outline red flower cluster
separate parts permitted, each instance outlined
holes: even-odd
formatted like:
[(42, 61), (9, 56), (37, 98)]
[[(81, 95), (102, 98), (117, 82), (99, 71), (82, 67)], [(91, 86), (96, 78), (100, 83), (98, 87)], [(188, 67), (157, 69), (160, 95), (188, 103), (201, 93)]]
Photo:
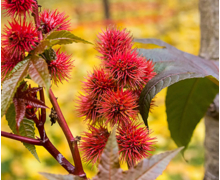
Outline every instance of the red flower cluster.
[[(153, 149), (151, 145), (153, 144), (152, 139), (155, 139), (149, 137), (149, 130), (145, 127), (139, 127), (137, 116), (139, 112), (138, 105), (140, 94), (145, 84), (155, 75), (153, 63), (143, 57), (138, 55), (137, 49), (132, 49), (133, 44), (132, 42), (133, 38), (125, 29), (121, 31), (115, 28), (107, 28), (107, 30), (98, 36), (99, 38), (96, 44), (96, 49), (101, 53), (102, 67), (101, 69), (95, 68), (93, 72), (88, 74), (87, 81), (84, 82), (83, 91), (84, 95), (80, 95), (78, 100), (79, 104), (78, 110), (81, 117), (84, 116), (87, 121), (93, 125), (100, 124), (112, 127), (117, 124), (118, 128), (118, 133), (117, 138), (121, 160), (127, 161), (128, 165), (133, 166), (143, 158), (147, 157)], [(95, 133), (85, 133), (81, 147), (84, 151), (84, 159), (93, 163), (95, 163), (99, 158), (107, 141), (107, 138), (101, 141), (91, 141), (91, 139), (97, 139), (101, 138), (102, 128), (95, 128)], [(89, 125), (90, 129), (93, 126)]]

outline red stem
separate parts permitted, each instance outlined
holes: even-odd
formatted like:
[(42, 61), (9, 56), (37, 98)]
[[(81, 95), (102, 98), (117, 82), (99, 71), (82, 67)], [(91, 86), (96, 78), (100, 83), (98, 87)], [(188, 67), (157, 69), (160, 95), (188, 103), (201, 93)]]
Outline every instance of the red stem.
[(31, 144), (36, 145), (42, 146), (43, 145), (41, 140), (34, 139), (18, 135), (2, 131), (1, 132), (1, 136), (16, 140), (27, 143)]
[(82, 164), (78, 148), (77, 143), (77, 142), (73, 136), (70, 130), (68, 125), (67, 124), (65, 119), (59, 106), (57, 102), (57, 100), (53, 93), (51, 89), (49, 91), (49, 97), (52, 104), (58, 116), (58, 122), (65, 135), (69, 145), (72, 155), (75, 165), (75, 173), (81, 177), (87, 178), (86, 177), (86, 175), (84, 171), (83, 170)]
[(41, 25), (39, 17), (38, 6), (38, 2), (37, 4), (34, 8), (33, 6), (32, 16), (33, 15), (36, 27), (36, 28), (38, 31), (38, 36), (40, 42), (43, 38), (42, 32)]

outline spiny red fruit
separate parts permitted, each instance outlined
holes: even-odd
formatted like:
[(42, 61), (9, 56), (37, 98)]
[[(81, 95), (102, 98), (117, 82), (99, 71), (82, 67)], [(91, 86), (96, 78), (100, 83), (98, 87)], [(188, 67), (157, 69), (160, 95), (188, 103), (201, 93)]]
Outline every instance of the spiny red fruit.
[(83, 154), (83, 156), (82, 157), (85, 162), (91, 162), (94, 164), (99, 161), (104, 148), (107, 142), (109, 136), (109, 132), (108, 131), (105, 127), (101, 126), (97, 127), (97, 128), (93, 126), (89, 126), (89, 131), (91, 132), (85, 132), (80, 142), (80, 149), (82, 150)]
[(105, 73), (104, 69), (102, 68), (94, 68), (93, 73), (89, 73), (88, 76), (87, 80), (88, 81), (84, 82), (84, 91), (88, 92), (94, 98), (100, 99), (100, 96), (105, 92), (111, 90), (115, 88), (115, 83), (113, 79), (108, 75), (110, 74)]
[(145, 65), (145, 69), (143, 70), (145, 70), (145, 74), (143, 78), (142, 76), (142, 78), (145, 83), (152, 79), (156, 74), (156, 72), (154, 72), (154, 65), (152, 61), (150, 60), (146, 60), (144, 57), (144, 61), (146, 61)]
[(7, 47), (7, 51), (13, 56), (17, 55), (18, 56), (25, 53), (26, 51), (28, 52), (32, 50), (38, 41), (38, 35), (36, 30), (32, 23), (29, 23), (24, 20), (22, 24), (21, 20), (19, 24), (19, 22), (14, 20), (15, 21), (9, 22), (10, 27), (9, 27), (5, 25), (5, 29), (2, 31), (4, 32), (2, 36), (2, 45), (6, 47)]
[(127, 29), (123, 29), (122, 31), (114, 27), (109, 27), (103, 33), (98, 35), (98, 40), (96, 44), (96, 49), (102, 54), (100, 57), (101, 59), (106, 60), (107, 60), (113, 56), (116, 52), (121, 51), (119, 52), (124, 51), (127, 49), (131, 49), (131, 48), (133, 44), (132, 42), (133, 38), (130, 34), (130, 33), (125, 30)]
[(73, 67), (74, 67), (72, 63), (74, 62), (72, 61), (71, 60), (71, 55), (68, 55), (64, 52), (60, 52), (60, 48), (56, 51), (56, 55), (57, 59), (52, 61), (48, 62), (48, 68), (51, 75), (51, 77), (55, 84), (57, 85), (58, 82), (60, 82), (62, 83), (63, 80), (69, 81), (68, 80), (70, 77), (70, 73)]
[(98, 109), (97, 104), (99, 101), (91, 96), (90, 94), (82, 95), (82, 94), (78, 97), (78, 101), (77, 99), (79, 106), (77, 108), (80, 118), (81, 117), (85, 116), (85, 120), (91, 122), (93, 124), (97, 124), (95, 123), (100, 122), (101, 117), (99, 112), (98, 111), (99, 107)]
[(129, 91), (123, 91), (123, 89), (120, 89), (115, 92), (113, 91), (109, 91), (102, 95), (102, 101), (100, 104), (100, 108), (98, 112), (104, 117), (106, 118), (106, 122), (104, 123), (110, 123), (111, 126), (114, 126), (115, 124), (124, 125), (132, 121), (130, 120), (136, 117), (138, 112), (136, 108), (137, 108), (138, 104), (137, 106), (134, 95)]
[(141, 124), (136, 123), (132, 122), (134, 123), (128, 124), (125, 126), (119, 126), (118, 129), (117, 140), (119, 148), (120, 158), (121, 161), (127, 162), (130, 167), (131, 167), (137, 164), (141, 159), (146, 158), (151, 155), (150, 152), (154, 150), (154, 147), (152, 146), (155, 142), (155, 138), (150, 137), (151, 132), (145, 127), (141, 127)]
[(151, 72), (151, 69), (148, 69), (147, 62), (144, 58), (139, 56), (137, 52), (135, 50), (133, 51), (129, 50), (131, 51), (119, 51), (112, 56), (109, 60), (104, 62), (105, 67), (108, 69), (110, 74), (114, 77), (117, 82), (119, 86), (134, 89), (142, 89), (145, 84), (147, 80), (146, 76), (147, 72)]
[(17, 64), (18, 63), (23, 60), (23, 57), (25, 56), (21, 55), (15, 56), (11, 56), (11, 54), (7, 52), (6, 48), (1, 48), (1, 76), (2, 80), (1, 78), (2, 82), (5, 78), (10, 72)]
[(3, 0), (2, 5), (2, 9), (6, 10), (6, 13), (5, 14), (9, 16), (17, 16), (17, 15), (19, 16), (24, 15), (26, 18), (26, 13), (28, 14), (32, 11), (32, 7), (37, 6), (37, 4), (35, 0)]
[(70, 20), (68, 20), (68, 16), (66, 16), (64, 12), (61, 13), (56, 10), (51, 11), (49, 10), (44, 10), (44, 11), (40, 13), (40, 20), (42, 24), (43, 32), (45, 34), (51, 31), (55, 28), (57, 28), (57, 30), (70, 30)]

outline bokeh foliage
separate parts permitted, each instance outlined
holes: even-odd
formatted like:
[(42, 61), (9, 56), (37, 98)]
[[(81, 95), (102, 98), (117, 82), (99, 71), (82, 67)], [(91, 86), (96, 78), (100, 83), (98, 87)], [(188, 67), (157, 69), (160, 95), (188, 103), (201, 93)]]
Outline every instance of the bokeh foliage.
[[(110, 13), (112, 21), (108, 21), (104, 20), (103, 6), (101, 0), (77, 0), (73, 1), (69, 0), (62, 1), (58, 0), (46, 0), (48, 1), (38, 0), (39, 4), (44, 8), (49, 9), (57, 9), (61, 12), (65, 11), (70, 17), (74, 34), (90, 42), (94, 43), (97, 35), (101, 30), (106, 28), (107, 24), (115, 24), (119, 27), (129, 29), (135, 38), (157, 38), (167, 42), (181, 50), (197, 55), (199, 51), (200, 35), (199, 22), (198, 1), (194, 0), (167, 0), (163, 1), (159, 0), (151, 0), (147, 1), (141, 0), (110, 0)], [(88, 71), (91, 71), (94, 66), (98, 66), (100, 62), (97, 52), (92, 45), (86, 44), (75, 44), (63, 46), (62, 49), (73, 55), (74, 62), (74, 66), (69, 83), (65, 82), (57, 87), (53, 85), (54, 92), (56, 96), (66, 119), (74, 135), (79, 135), (86, 130), (86, 125), (82, 118), (78, 117), (76, 111), (76, 98), (82, 87), (82, 82)], [(36, 147), (41, 163), (36, 160), (28, 150), (19, 142), (2, 138), (2, 151), (1, 155), (2, 161), (2, 171), (1, 178), (9, 180), (20, 180), (29, 179), (36, 180), (44, 178), (37, 172), (44, 172), (66, 174), (65, 170), (41, 147)], [(202, 120), (197, 127), (191, 143), (189, 145), (188, 149), (185, 153), (185, 160), (179, 155), (169, 164), (166, 170), (157, 180), (189, 180), (195, 180), (202, 179), (203, 175), (204, 150), (203, 146), (204, 134), (204, 126)], [(155, 131), (153, 135), (157, 137), (157, 141), (155, 154), (163, 151), (175, 149), (177, 147), (171, 139), (167, 124), (164, 103), (166, 90), (162, 90), (155, 98), (156, 104), (149, 118), (149, 127)], [(61, 130), (56, 123), (52, 127), (48, 117), (46, 124), (47, 133), (52, 141), (67, 159), (71, 160), (71, 155), (67, 143)], [(89, 177), (95, 176), (97, 169), (85, 164), (84, 167)], [(2, 121), (2, 130), (10, 132), (7, 122), (3, 116)], [(136, 43), (135, 46), (139, 48), (154, 47)], [(7, 19), (2, 14), (2, 24), (7, 23)], [(47, 105), (51, 107), (48, 98)]]

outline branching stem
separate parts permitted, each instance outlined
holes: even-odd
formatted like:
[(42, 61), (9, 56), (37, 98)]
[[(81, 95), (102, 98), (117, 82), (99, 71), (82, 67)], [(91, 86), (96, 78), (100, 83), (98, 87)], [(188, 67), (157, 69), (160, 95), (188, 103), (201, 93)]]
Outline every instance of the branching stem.
[(79, 175), (81, 177), (86, 177), (86, 175), (83, 170), (82, 165), (82, 164), (78, 148), (77, 143), (77, 142), (73, 136), (70, 130), (68, 125), (67, 124), (65, 119), (59, 106), (56, 98), (53, 93), (51, 89), (49, 91), (49, 97), (52, 104), (58, 116), (58, 122), (65, 135), (69, 145), (72, 155), (75, 165), (76, 170), (75, 170), (77, 175)]

